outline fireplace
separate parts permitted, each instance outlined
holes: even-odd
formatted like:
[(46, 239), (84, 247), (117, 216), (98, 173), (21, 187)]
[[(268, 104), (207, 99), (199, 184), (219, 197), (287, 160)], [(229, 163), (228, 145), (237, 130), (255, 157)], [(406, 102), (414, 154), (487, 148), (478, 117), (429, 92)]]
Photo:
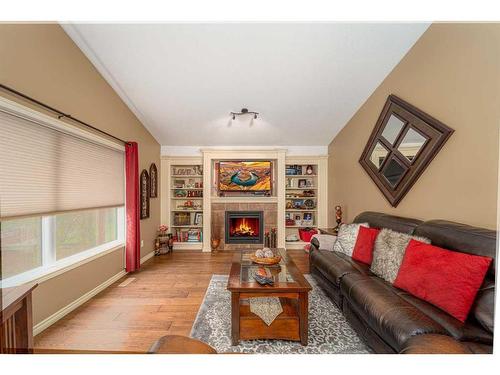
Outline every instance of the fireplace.
[(263, 211), (226, 211), (225, 216), (225, 244), (263, 244)]

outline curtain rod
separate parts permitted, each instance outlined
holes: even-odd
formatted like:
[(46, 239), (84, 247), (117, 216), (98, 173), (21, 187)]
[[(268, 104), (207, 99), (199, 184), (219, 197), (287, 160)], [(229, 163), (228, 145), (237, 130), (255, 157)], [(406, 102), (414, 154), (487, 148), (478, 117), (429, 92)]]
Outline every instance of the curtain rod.
[(29, 101), (50, 111), (56, 114), (58, 119), (65, 118), (71, 120), (94, 130), (124, 144), (125, 145), (130, 143), (123, 140), (89, 124), (61, 111), (42, 102), (29, 96), (18, 91), (3, 84), (0, 84), (0, 88), (22, 98)]

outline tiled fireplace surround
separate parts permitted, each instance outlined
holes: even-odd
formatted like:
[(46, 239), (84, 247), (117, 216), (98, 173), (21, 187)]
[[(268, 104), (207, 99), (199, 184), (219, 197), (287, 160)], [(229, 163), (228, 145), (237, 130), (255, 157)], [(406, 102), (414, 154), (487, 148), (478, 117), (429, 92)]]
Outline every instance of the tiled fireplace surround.
[(211, 203), (211, 223), (212, 237), (220, 238), (221, 242), (218, 250), (256, 249), (262, 248), (262, 244), (225, 244), (225, 211), (263, 211), (264, 225), (264, 232), (269, 231), (277, 226), (277, 203)]

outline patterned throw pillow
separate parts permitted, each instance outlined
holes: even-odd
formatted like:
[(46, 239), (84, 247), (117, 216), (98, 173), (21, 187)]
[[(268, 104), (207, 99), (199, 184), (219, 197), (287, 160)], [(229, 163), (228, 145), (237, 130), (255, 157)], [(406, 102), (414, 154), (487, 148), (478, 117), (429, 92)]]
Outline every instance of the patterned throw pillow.
[(360, 225), (361, 226), (369, 227), (368, 223), (355, 223), (351, 224), (342, 224), (339, 229), (337, 236), (337, 239), (334, 245), (333, 250), (343, 253), (349, 256), (352, 256), (353, 251), (357, 237)]
[(408, 234), (396, 232), (389, 229), (382, 229), (376, 239), (373, 254), (373, 258), (371, 266), (371, 271), (378, 276), (391, 283), (392, 284), (396, 278), (404, 256), (407, 247), (411, 239), (413, 239), (428, 244), (432, 241), (423, 237), (413, 236)]

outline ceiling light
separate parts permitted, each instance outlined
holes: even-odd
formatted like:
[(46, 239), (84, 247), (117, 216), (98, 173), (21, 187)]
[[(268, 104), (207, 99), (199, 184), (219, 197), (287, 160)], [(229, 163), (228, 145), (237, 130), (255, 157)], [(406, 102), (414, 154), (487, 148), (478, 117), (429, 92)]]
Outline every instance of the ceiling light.
[(258, 119), (257, 118), (260, 112), (250, 111), (246, 108), (242, 108), (240, 112), (230, 112), (231, 116), (232, 114), (232, 119), (235, 120), (236, 116), (251, 114), (255, 115), (254, 116), (254, 119)]

